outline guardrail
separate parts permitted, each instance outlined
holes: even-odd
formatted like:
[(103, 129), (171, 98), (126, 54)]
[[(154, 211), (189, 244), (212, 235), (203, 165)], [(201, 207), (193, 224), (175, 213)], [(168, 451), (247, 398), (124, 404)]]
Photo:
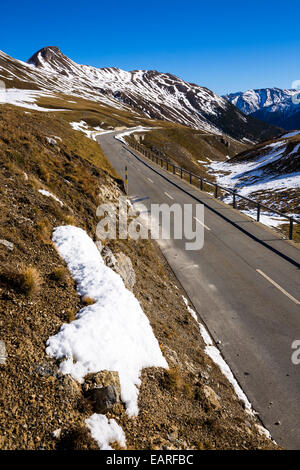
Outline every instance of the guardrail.
[(269, 212), (280, 216), (288, 220), (289, 226), (289, 240), (293, 240), (294, 223), (300, 224), (300, 220), (295, 219), (295, 217), (287, 215), (255, 200), (239, 194), (236, 189), (233, 189), (222, 186), (217, 183), (210, 181), (174, 164), (167, 159), (162, 157), (162, 153), (160, 152), (155, 153), (135, 142), (130, 142), (129, 145), (162, 168), (166, 167), (166, 170), (169, 171), (183, 179), (185, 173), (188, 177), (188, 181), (192, 184), (195, 179), (199, 181), (199, 189), (204, 191), (204, 183), (214, 187), (214, 197), (218, 199), (219, 190), (232, 194), (233, 199), (232, 204), (233, 208), (237, 208), (237, 198), (247, 201), (256, 207), (257, 211), (256, 221), (259, 222), (261, 214), (261, 209), (265, 209)]

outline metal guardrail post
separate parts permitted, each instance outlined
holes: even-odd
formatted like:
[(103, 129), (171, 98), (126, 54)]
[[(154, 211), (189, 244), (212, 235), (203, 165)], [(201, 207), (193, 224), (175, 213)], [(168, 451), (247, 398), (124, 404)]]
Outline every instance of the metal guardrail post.
[(203, 180), (204, 179), (200, 178), (200, 190), (203, 190)]
[(192, 183), (192, 175), (189, 171), (189, 181), (191, 185)]
[(166, 162), (167, 168), (167, 172), (169, 170), (169, 166), (168, 161)]
[(173, 165), (173, 173), (175, 176), (176, 172), (175, 165)]
[(294, 220), (293, 217), (290, 217), (289, 232), (289, 240), (292, 240), (293, 238), (293, 224)]
[(236, 206), (236, 190), (233, 190), (233, 207), (235, 210)]
[(128, 193), (128, 170), (126, 165), (125, 167), (125, 189), (127, 195)]
[(258, 223), (260, 220), (260, 215), (261, 207), (259, 202), (257, 205), (257, 217), (256, 219)]
[(218, 186), (216, 183), (215, 188), (215, 198), (218, 198)]
[(183, 171), (181, 167), (180, 169), (180, 174), (181, 180), (183, 177)]

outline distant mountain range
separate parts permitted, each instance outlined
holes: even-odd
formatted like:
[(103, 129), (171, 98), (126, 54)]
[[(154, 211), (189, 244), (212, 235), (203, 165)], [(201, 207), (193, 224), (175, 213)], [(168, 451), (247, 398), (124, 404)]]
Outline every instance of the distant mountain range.
[(245, 92), (238, 92), (229, 94), (224, 96), (227, 100), (236, 106), (244, 113), (272, 125), (281, 127), (287, 130), (300, 129), (300, 104), (293, 103), (292, 97), (298, 92), (295, 90), (290, 90), (274, 88), (261, 89), (249, 90)]
[(255, 119), (251, 116), (247, 116), (227, 100), (219, 96), (208, 89), (194, 84), (188, 83), (173, 75), (152, 70), (136, 70), (129, 72), (114, 68), (97, 68), (86, 65), (79, 65), (67, 57), (56, 47), (46, 47), (35, 53), (26, 63), (13, 59), (4, 53), (0, 52), (0, 78), (7, 82), (7, 87), (38, 90), (82, 97), (105, 104), (118, 109), (123, 109), (148, 118), (170, 121), (215, 134), (223, 134), (245, 143), (253, 143), (274, 137), (280, 133), (279, 129)]

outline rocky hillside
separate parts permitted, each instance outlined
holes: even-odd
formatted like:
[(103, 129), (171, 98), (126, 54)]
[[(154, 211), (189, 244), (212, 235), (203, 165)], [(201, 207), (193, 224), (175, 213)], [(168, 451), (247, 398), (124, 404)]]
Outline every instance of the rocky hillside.
[(44, 93), (62, 93), (69, 95), (82, 97), (108, 105), (117, 109), (130, 110), (142, 116), (154, 119), (166, 120), (199, 129), (219, 134), (225, 134), (240, 141), (253, 142), (272, 137), (278, 134), (278, 129), (246, 116), (227, 101), (206, 88), (186, 82), (170, 74), (153, 71), (139, 70), (128, 72), (115, 68), (104, 68), (100, 69), (84, 65), (77, 64), (67, 57), (56, 47), (46, 47), (33, 55), (27, 63), (17, 61), (3, 53), (0, 54), (0, 77), (8, 83), (7, 87), (39, 90)]
[(268, 88), (264, 89), (260, 89), (250, 90), (243, 92), (232, 93), (225, 96), (225, 98), (240, 109), (244, 113), (248, 115), (270, 124), (281, 127), (288, 130), (299, 129), (300, 127), (300, 105), (293, 103), (292, 99), (296, 92), (296, 90), (290, 90), (274, 88)]
[[(197, 318), (179, 285), (155, 245), (147, 241), (116, 240), (96, 245), (97, 206), (104, 202), (115, 202), (123, 192), (123, 183), (113, 171), (97, 143), (71, 127), (62, 113), (29, 111), (6, 105), (0, 105), (0, 178), (1, 198), (0, 251), (0, 449), (97, 449), (109, 445), (114, 448), (141, 449), (242, 449), (278, 448), (265, 434), (245, 397), (232, 377), (223, 375), (221, 358), (218, 365), (209, 357), (206, 346), (214, 347), (203, 325), (199, 325)], [(106, 302), (125, 293), (149, 320), (147, 330), (152, 329), (162, 354), (169, 366), (143, 368), (138, 393), (138, 417), (130, 418), (122, 391), (123, 383), (117, 372), (105, 370), (87, 374), (81, 382), (64, 369), (63, 360), (69, 357), (66, 349), (59, 358), (51, 347), (55, 338), (67, 331), (78, 331), (83, 319), (97, 308), (97, 300), (80, 293), (80, 281), (72, 271), (70, 257), (64, 261), (62, 247), (53, 236), (54, 227), (62, 227), (67, 231), (90, 235), (88, 245), (99, 251), (97, 255), (115, 288), (105, 295)], [(68, 365), (80, 364), (82, 354), (93, 352), (82, 344)], [(111, 353), (104, 358), (108, 365), (118, 350), (122, 352), (122, 343), (109, 344)], [(111, 321), (105, 324), (104, 337), (111, 328), (122, 306), (112, 314)], [(86, 329), (88, 344), (94, 341), (94, 328)], [(84, 263), (90, 258), (86, 250)], [(108, 428), (111, 438), (104, 437)]]

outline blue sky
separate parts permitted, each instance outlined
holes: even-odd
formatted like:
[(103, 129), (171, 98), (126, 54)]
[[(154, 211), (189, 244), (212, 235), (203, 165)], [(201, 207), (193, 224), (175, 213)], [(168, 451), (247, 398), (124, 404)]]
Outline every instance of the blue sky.
[(127, 70), (138, 69), (154, 69), (175, 74), (186, 80), (207, 87), (220, 94), (252, 88), (272, 86), (290, 89), (292, 80), (300, 80), (300, 37), (296, 2), (286, 4), (279, 0), (225, 1), (166, 0), (134, 1), (63, 1), (15, 1), (11, 3), (1, 3), (0, 49), (17, 59), (26, 60), (39, 49), (48, 45), (56, 45), (74, 61), (99, 67), (114, 66)]

